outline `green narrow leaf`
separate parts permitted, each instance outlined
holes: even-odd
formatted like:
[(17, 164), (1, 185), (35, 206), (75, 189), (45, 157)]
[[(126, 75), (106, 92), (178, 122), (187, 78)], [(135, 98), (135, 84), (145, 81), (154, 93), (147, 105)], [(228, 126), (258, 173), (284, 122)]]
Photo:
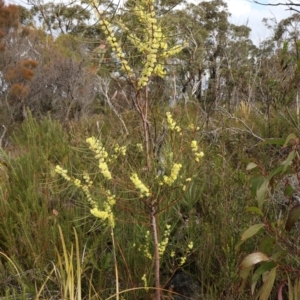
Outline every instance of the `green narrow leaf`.
[(263, 263), (262, 264), (254, 273), (252, 277), (251, 284), (251, 289), (253, 295), (257, 282), (259, 279), (261, 275), (270, 270), (276, 267), (276, 263), (275, 263), (272, 261), (268, 261)]
[(285, 143), (284, 139), (280, 138), (279, 139), (273, 138), (268, 138), (270, 139), (265, 139), (265, 140), (259, 143), (259, 145), (284, 145), (284, 141)]
[(274, 261), (276, 261), (281, 258), (287, 256), (288, 252), (287, 250), (280, 250), (272, 254), (272, 256), (270, 258)]
[(245, 241), (260, 231), (265, 225), (263, 224), (256, 224), (249, 227), (246, 231), (245, 230), (241, 236), (241, 240), (237, 243), (235, 247), (235, 251), (238, 251), (240, 247), (244, 242)]
[(240, 246), (245, 242), (242, 240), (240, 240), (235, 246), (235, 251), (239, 251)]
[(252, 212), (257, 214), (261, 216), (263, 216), (263, 212), (257, 207), (247, 207), (246, 210), (246, 212)]
[(286, 147), (290, 141), (297, 138), (295, 134), (294, 133), (290, 133), (292, 134), (289, 134), (285, 141), (284, 145), (282, 146), (285, 147)]
[(290, 278), (287, 274), (288, 278), (288, 298), (289, 300), (293, 300), (294, 296), (293, 298), (293, 286), (291, 282)]
[(76, 229), (73, 226), (73, 229), (75, 237), (75, 241), (76, 259), (77, 263), (76, 268), (76, 276), (77, 282), (76, 280), (77, 288), (76, 286), (77, 292), (77, 300), (81, 300), (82, 298), (81, 280), (81, 272), (82, 274), (81, 263), (80, 254), (79, 241)]
[(265, 194), (267, 190), (269, 184), (269, 180), (267, 179), (265, 179), (261, 186), (260, 186), (256, 192), (256, 197), (258, 202), (258, 206), (261, 210), (262, 208), (265, 197)]
[(257, 167), (257, 164), (256, 164), (252, 162), (251, 162), (247, 165), (246, 169), (247, 171), (253, 169)]
[(260, 252), (254, 252), (245, 257), (241, 264), (241, 268), (246, 268), (254, 265), (260, 262), (264, 261), (268, 261), (269, 259), (266, 255)]
[(259, 300), (268, 300), (273, 287), (276, 276), (276, 272), (277, 268), (273, 268), (266, 277), (264, 283), (262, 287), (262, 292), (261, 292)]
[(283, 174), (290, 165), (291, 161), (295, 158), (296, 152), (295, 150), (294, 150), (290, 152), (285, 162), (284, 163), (284, 167), (282, 171)]
[(259, 232), (265, 225), (263, 224), (256, 224), (251, 226), (242, 234), (241, 239), (242, 240), (244, 241), (248, 239)]
[(276, 243), (276, 239), (273, 237), (266, 237), (262, 239), (261, 239), (260, 243), (258, 247), (258, 251), (259, 251), (267, 255), (271, 255), (271, 254)]
[(260, 176), (256, 176), (252, 178), (251, 179), (251, 194), (253, 198), (256, 197), (257, 190), (258, 190), (261, 185), (262, 185), (265, 180), (265, 178)]
[(290, 231), (298, 220), (299, 220), (300, 214), (300, 204), (297, 204), (289, 211), (288, 218), (286, 222), (285, 229), (288, 231)]
[(242, 292), (246, 283), (248, 277), (253, 268), (253, 266), (250, 266), (250, 267), (242, 269), (240, 272), (240, 276), (243, 280), (241, 285), (239, 289), (240, 292)]
[(275, 168), (275, 169), (271, 171), (268, 177), (271, 181), (271, 178), (275, 176), (275, 175), (281, 173), (281, 175), (284, 171), (282, 170), (284, 170), (284, 166), (282, 165), (279, 166)]
[(299, 280), (295, 279), (293, 287), (293, 291), (294, 299), (297, 300), (298, 300), (298, 281)]

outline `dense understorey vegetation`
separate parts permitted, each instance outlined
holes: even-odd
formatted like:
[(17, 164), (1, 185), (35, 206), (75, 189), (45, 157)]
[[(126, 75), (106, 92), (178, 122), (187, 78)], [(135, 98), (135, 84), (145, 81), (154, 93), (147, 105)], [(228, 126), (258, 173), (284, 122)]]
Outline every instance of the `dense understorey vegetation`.
[(184, 5), (181, 9), (172, 9), (175, 3), (149, 0), (127, 1), (122, 9), (116, 9), (112, 3), (91, 1), (79, 5), (43, 4), (32, 3), (32, 9), (5, 4), (0, 0), (0, 118), (2, 127), (0, 141), (0, 299), (262, 299), (298, 299), (300, 295), (300, 248), (298, 235), (300, 210), (299, 163), (299, 105), (298, 100), (299, 68), (298, 13), (278, 23), (266, 24), (274, 30), (272, 36), (256, 47), (249, 38), (250, 27), (231, 25), (226, 4), (221, 0)]

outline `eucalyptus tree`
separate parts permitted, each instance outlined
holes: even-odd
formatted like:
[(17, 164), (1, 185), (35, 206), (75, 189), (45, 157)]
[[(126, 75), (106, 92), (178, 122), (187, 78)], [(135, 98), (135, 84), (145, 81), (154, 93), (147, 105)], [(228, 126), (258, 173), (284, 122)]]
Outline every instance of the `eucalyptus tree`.
[(236, 107), (241, 101), (248, 102), (255, 102), (255, 84), (257, 77), (256, 61), (257, 57), (257, 49), (250, 38), (250, 33), (251, 29), (245, 25), (238, 26), (231, 23), (226, 34), (227, 39), (223, 46), (223, 54), (224, 58), (220, 69), (221, 85), (221, 96), (222, 103), (226, 104), (227, 102), (229, 108), (232, 107)]
[(247, 101), (252, 101), (254, 96), (254, 88), (251, 80), (256, 76), (255, 63), (256, 48), (249, 37), (251, 29), (245, 25), (238, 26), (230, 23), (229, 18), (230, 14), (224, 1), (220, 0), (202, 2), (197, 5), (192, 4), (188, 4), (180, 10), (175, 10), (167, 16), (166, 20), (173, 30), (177, 34), (177, 38), (183, 38), (187, 41), (187, 45), (178, 57), (177, 75), (177, 79), (182, 88), (183, 92), (193, 97), (204, 104), (204, 108), (208, 110), (216, 105), (228, 103), (229, 106), (233, 106), (242, 100)]
[(63, 34), (70, 33), (87, 22), (91, 17), (89, 9), (80, 5), (75, 2), (69, 4), (65, 3), (43, 2), (39, 0), (29, 0), (28, 3), (32, 6), (31, 11), (32, 15), (37, 18), (42, 27), (46, 32), (56, 36), (59, 34)]
[(257, 90), (257, 96), (261, 101), (261, 102), (266, 104), (267, 110), (269, 113), (271, 107), (278, 109), (295, 104), (298, 100), (300, 72), (300, 45), (299, 41), (300, 35), (300, 22), (299, 14), (294, 14), (291, 17), (284, 19), (278, 23), (276, 22), (271, 23), (272, 20), (264, 20), (266, 24), (272, 31), (272, 36), (264, 41), (260, 46), (259, 63), (260, 61), (260, 77), (259, 86)]

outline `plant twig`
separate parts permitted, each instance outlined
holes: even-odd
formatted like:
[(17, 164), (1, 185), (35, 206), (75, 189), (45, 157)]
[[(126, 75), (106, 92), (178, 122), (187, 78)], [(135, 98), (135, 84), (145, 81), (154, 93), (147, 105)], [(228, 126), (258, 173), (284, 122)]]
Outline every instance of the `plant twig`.
[(116, 300), (119, 300), (119, 296), (120, 292), (119, 287), (119, 281), (118, 270), (116, 254), (116, 250), (114, 236), (114, 231), (112, 226), (111, 228), (111, 233), (113, 248), (114, 265), (115, 269), (116, 288)]
[(2, 134), (0, 138), (0, 148), (2, 148), (2, 145), (3, 139), (7, 131), (7, 129), (5, 125), (2, 125), (2, 126), (4, 129)]
[(156, 300), (160, 300), (161, 299), (160, 284), (160, 264), (159, 247), (158, 236), (157, 232), (156, 213), (156, 209), (155, 204), (152, 204), (151, 211), (151, 219), (153, 235), (154, 245), (154, 253), (155, 273), (155, 289), (156, 287), (155, 298)]

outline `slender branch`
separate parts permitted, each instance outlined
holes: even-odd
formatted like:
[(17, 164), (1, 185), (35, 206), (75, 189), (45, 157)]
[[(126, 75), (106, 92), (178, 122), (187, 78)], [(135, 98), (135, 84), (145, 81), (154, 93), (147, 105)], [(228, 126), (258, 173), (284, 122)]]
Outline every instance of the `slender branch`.
[(0, 138), (0, 148), (2, 148), (2, 145), (3, 139), (7, 131), (7, 129), (5, 125), (2, 125), (3, 129), (4, 129), (2, 134)]
[(262, 3), (258, 1), (254, 0), (253, 1), (253, 3), (264, 6), (274, 6), (272, 7), (280, 6), (284, 6), (289, 7), (285, 10), (289, 10), (294, 11), (300, 13), (300, 10), (298, 10), (292, 7), (293, 6), (300, 6), (300, 3), (292, 3), (294, 2), (286, 3), (279, 2), (277, 3)]
[(104, 80), (103, 78), (100, 78), (100, 76), (97, 76), (97, 77), (99, 81), (99, 85), (98, 85), (100, 90), (104, 96), (109, 106), (116, 115), (122, 124), (125, 130), (127, 136), (128, 134), (129, 136), (129, 132), (123, 119), (122, 116), (121, 116), (111, 102), (112, 99), (113, 101), (117, 94), (117, 90), (112, 97), (111, 101), (110, 98), (108, 94), (109, 94), (109, 82)]
[(156, 213), (156, 208), (154, 203), (151, 208), (151, 219), (153, 235), (154, 245), (154, 253), (155, 273), (155, 283), (156, 293), (155, 298), (156, 300), (160, 300), (161, 299), (160, 286), (160, 264), (159, 247), (158, 236), (157, 232)]
[(149, 105), (148, 92), (148, 86), (146, 86), (145, 93), (145, 110), (143, 116), (143, 120), (144, 136), (145, 140), (146, 152), (147, 165), (148, 173), (151, 169), (150, 150), (149, 139), (148, 120), (148, 109)]
[[(225, 115), (229, 116), (228, 117), (228, 118), (239, 121), (240, 122), (244, 125), (246, 129), (245, 131), (246, 131), (256, 138), (260, 140), (260, 141), (264, 141), (266, 139), (264, 139), (258, 135), (254, 133), (250, 127), (241, 119), (237, 117), (236, 117), (231, 114), (225, 109), (221, 107), (215, 110), (218, 110)], [(236, 130), (241, 130), (238, 128), (236, 128)]]
[(119, 281), (118, 270), (116, 254), (115, 240), (113, 227), (111, 227), (111, 234), (113, 246), (113, 254), (115, 270), (116, 287), (116, 300), (119, 300), (119, 296), (120, 292), (119, 287)]
[(283, 3), (281, 2), (275, 3), (262, 3), (258, 1), (254, 0), (253, 1), (254, 3), (264, 6), (300, 6), (300, 3), (292, 3), (294, 2), (286, 3), (287, 2)]

